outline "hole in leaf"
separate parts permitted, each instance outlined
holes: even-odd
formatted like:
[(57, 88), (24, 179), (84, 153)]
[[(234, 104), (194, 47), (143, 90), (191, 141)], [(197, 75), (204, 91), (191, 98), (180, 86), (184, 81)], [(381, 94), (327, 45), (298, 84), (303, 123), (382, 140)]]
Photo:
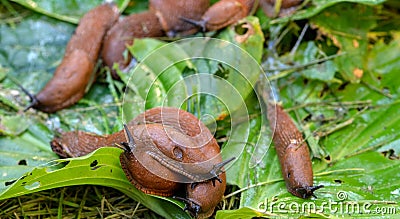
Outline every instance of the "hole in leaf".
[(334, 182), (339, 184), (343, 183), (343, 181), (339, 179), (335, 179)]
[(218, 68), (216, 72), (213, 74), (220, 77), (224, 79), (227, 79), (229, 75), (230, 72), (228, 68), (227, 70), (222, 64), (218, 63)]
[(41, 182), (37, 181), (29, 185), (24, 186), (25, 189), (29, 190), (33, 190), (39, 188), (41, 184), (39, 183)]
[(96, 160), (94, 160), (90, 165), (91, 169), (92, 168), (98, 165), (98, 161)]
[(236, 25), (235, 28), (235, 33), (239, 35), (245, 35), (249, 30), (249, 28), (242, 24), (238, 24), (240, 25)]
[(90, 164), (91, 170), (95, 170), (99, 169), (102, 165), (97, 165), (99, 164), (97, 160), (95, 160)]
[(359, 111), (361, 111), (365, 108), (364, 107), (360, 107), (362, 106), (356, 108), (358, 112)]
[(393, 160), (398, 160), (400, 159), (398, 155), (396, 155), (395, 151), (392, 149), (390, 149), (387, 151), (380, 152), (387, 158)]
[(312, 115), (310, 114), (309, 114), (303, 119), (305, 122), (309, 122), (312, 118)]
[(13, 184), (13, 183), (17, 181), (15, 180), (11, 180), (13, 181), (9, 181), (5, 182), (5, 186), (9, 186)]
[(21, 159), (23, 160), (18, 161), (18, 165), (22, 165), (26, 166), (27, 165), (27, 161), (25, 159)]
[(349, 83), (350, 82), (346, 82), (342, 84), (338, 87), (339, 92), (340, 91), (345, 89), (345, 88)]
[(331, 161), (331, 158), (329, 154), (328, 157), (327, 155), (324, 159), (328, 161)]

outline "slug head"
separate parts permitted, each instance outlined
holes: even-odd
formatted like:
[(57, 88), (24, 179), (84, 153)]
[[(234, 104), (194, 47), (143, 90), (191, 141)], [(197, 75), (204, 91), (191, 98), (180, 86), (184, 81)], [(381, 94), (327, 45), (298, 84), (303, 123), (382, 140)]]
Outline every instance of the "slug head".
[(135, 144), (134, 138), (133, 137), (130, 131), (129, 130), (128, 126), (125, 124), (123, 124), (124, 128), (125, 135), (127, 140), (129, 141), (127, 142), (122, 142), (121, 145), (124, 146), (126, 152), (132, 152), (134, 149), (136, 145)]
[(188, 211), (191, 216), (198, 219), (199, 213), (201, 210), (201, 206), (195, 202), (191, 200), (186, 198), (178, 197), (174, 196), (173, 198), (177, 199), (184, 202), (185, 204), (184, 211)]
[(219, 183), (222, 183), (222, 179), (219, 176), (219, 174), (223, 172), (222, 168), (227, 164), (237, 158), (233, 157), (229, 159), (221, 162), (213, 166), (213, 168), (210, 172), (210, 174), (214, 177), (210, 179), (215, 187), (215, 183), (216, 179)]
[(146, 141), (145, 135), (141, 135), (146, 128), (146, 125), (140, 125), (130, 126), (124, 125), (125, 138), (126, 142), (119, 141), (125, 151), (120, 156), (120, 160), (121, 166), (128, 180), (138, 189), (147, 194), (151, 194), (165, 197), (173, 195), (177, 191), (181, 190), (182, 184), (175, 181), (168, 180), (163, 178), (158, 175), (151, 172), (136, 158), (138, 157), (145, 160), (142, 162), (148, 162), (152, 165), (158, 164), (158, 166), (151, 166), (154, 170), (167, 172), (168, 169), (155, 162), (152, 164), (153, 159), (146, 154), (146, 144), (142, 141)]
[(31, 108), (37, 105), (38, 104), (38, 100), (35, 95), (34, 95), (31, 93), (25, 88), (15, 79), (13, 77), (9, 77), (10, 80), (20, 88), (23, 92), (24, 93), (29, 97), (31, 103), (23, 110), (25, 112)]
[(295, 190), (291, 193), (301, 198), (306, 199), (310, 198), (311, 196), (315, 198), (318, 198), (314, 195), (314, 191), (315, 191), (325, 186), (321, 185), (317, 185), (319, 186), (310, 186), (297, 188), (293, 189)]
[(204, 33), (207, 31), (207, 25), (206, 27), (207, 21), (202, 19), (203, 20), (196, 20), (184, 17), (180, 17), (179, 19), (183, 21), (193, 25), (200, 28), (201, 32)]

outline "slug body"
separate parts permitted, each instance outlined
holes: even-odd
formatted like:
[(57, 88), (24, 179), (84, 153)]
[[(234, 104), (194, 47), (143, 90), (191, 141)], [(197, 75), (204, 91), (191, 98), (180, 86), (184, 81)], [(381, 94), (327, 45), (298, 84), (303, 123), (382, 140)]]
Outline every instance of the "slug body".
[[(134, 38), (153, 37), (160, 37), (165, 35), (156, 15), (153, 13), (148, 11), (137, 14), (132, 14), (119, 21), (110, 29), (105, 37), (101, 54), (103, 60), (106, 65), (112, 70), (114, 63), (118, 63), (120, 69), (126, 68), (130, 63), (132, 57), (128, 56), (124, 58), (124, 52), (128, 46), (133, 45)], [(115, 72), (113, 72), (113, 77), (118, 78)]]
[(184, 18), (188, 23), (192, 23), (196, 25), (201, 27), (203, 32), (208, 31), (212, 31), (220, 29), (235, 23), (241, 19), (249, 15), (249, 14), (253, 8), (255, 0), (221, 0), (212, 5), (203, 15), (200, 20), (188, 19)]
[(222, 162), (219, 146), (207, 127), (193, 115), (185, 111), (175, 108), (163, 107), (148, 110), (129, 122), (125, 129), (111, 135), (103, 136), (77, 131), (64, 133), (59, 137), (54, 138), (51, 144), (53, 151), (65, 157), (69, 156), (73, 157), (85, 155), (100, 147), (116, 145), (126, 141), (125, 132), (130, 132), (132, 140), (120, 156), (121, 165), (129, 181), (137, 188), (146, 193), (163, 196), (170, 196), (176, 194), (179, 190), (186, 189), (186, 196), (188, 197), (187, 208), (192, 214), (207, 215), (213, 212), (215, 207), (222, 198), (226, 185), (226, 177), (221, 167), (226, 163)]
[(314, 191), (323, 186), (313, 186), (313, 176), (312, 165), (310, 157), (309, 149), (300, 132), (288, 114), (283, 109), (281, 105), (276, 104), (274, 105), (270, 104), (268, 108), (268, 118), (270, 122), (271, 129), (274, 130), (273, 139), (281, 166), (282, 174), (289, 192), (294, 195), (301, 198), (308, 198), (313, 195)]
[(211, 216), (214, 212), (215, 208), (222, 199), (225, 191), (226, 185), (226, 178), (225, 174), (221, 174), (220, 177), (222, 182), (215, 184), (211, 181), (208, 181), (197, 184), (193, 189), (193, 186), (189, 184), (186, 185), (186, 208), (190, 211), (191, 215), (197, 218), (207, 218)]
[[(155, 108), (148, 110), (134, 119), (130, 124), (157, 123), (161, 123), (166, 126), (171, 126), (190, 137), (196, 147), (182, 151), (176, 154), (183, 154), (185, 164), (186, 163), (199, 163), (199, 165), (193, 165), (190, 171), (192, 172), (197, 171), (197, 174), (202, 173), (202, 182), (196, 181), (186, 184), (186, 198), (182, 199), (185, 201), (186, 205), (185, 209), (189, 211), (191, 215), (200, 218), (205, 218), (212, 215), (216, 206), (221, 200), (225, 191), (226, 185), (226, 177), (225, 172), (219, 171), (217, 175), (219, 182), (214, 182), (209, 174), (208, 178), (204, 178), (204, 168), (208, 171), (212, 165), (216, 165), (222, 163), (219, 146), (206, 126), (193, 115), (185, 111), (174, 108), (164, 108)], [(175, 142), (182, 144), (179, 139), (175, 139)], [(201, 163), (204, 161), (208, 161), (208, 163)], [(171, 133), (167, 134), (171, 136)]]
[(114, 24), (118, 17), (118, 11), (115, 5), (111, 4), (103, 4), (91, 10), (83, 16), (74, 34), (71, 38), (66, 48), (64, 57), (61, 63), (56, 70), (53, 77), (38, 94), (34, 96), (30, 107), (46, 112), (51, 113), (67, 107), (77, 102), (83, 96), (90, 81), (98, 56), (103, 38), (107, 30)]
[[(183, 1), (169, 0), (151, 0), (149, 3), (149, 11), (144, 12), (137, 14), (133, 14), (122, 19), (113, 27), (109, 31), (104, 41), (104, 46), (102, 50), (102, 57), (106, 65), (112, 70), (114, 63), (118, 63), (120, 69), (124, 70), (128, 67), (131, 61), (132, 57), (128, 56), (124, 58), (124, 52), (128, 46), (133, 45), (135, 38), (154, 37), (185, 35), (192, 34), (197, 32), (197, 27), (180, 19), (182, 17), (187, 17), (193, 19), (199, 19), (207, 9), (209, 5), (209, 0), (187, 0)], [(113, 78), (119, 78), (117, 74), (113, 72)]]
[(209, 0), (186, 0), (182, 1), (172, 0), (149, 0), (149, 10), (157, 16), (162, 27), (167, 36), (171, 37), (179, 35), (186, 35), (193, 34), (198, 31), (197, 27), (180, 19), (183, 17), (190, 19), (197, 20), (205, 13), (209, 6)]
[(299, 5), (304, 1), (302, 0), (282, 0), (279, 10), (277, 12), (275, 8), (276, 0), (260, 0), (259, 4), (260, 6), (263, 10), (266, 15), (270, 17), (275, 17), (280, 16), (280, 17), (284, 16), (288, 16), (296, 10), (298, 5)]

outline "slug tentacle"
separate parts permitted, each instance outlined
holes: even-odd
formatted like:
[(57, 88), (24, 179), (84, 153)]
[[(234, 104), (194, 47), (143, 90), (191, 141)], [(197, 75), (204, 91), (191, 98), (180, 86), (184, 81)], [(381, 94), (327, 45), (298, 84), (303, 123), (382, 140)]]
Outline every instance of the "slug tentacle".
[(222, 168), (227, 164), (232, 161), (236, 159), (237, 158), (233, 157), (229, 159), (221, 162), (213, 166), (212, 171), (211, 169), (210, 173), (213, 177), (211, 178), (213, 185), (214, 187), (216, 179), (219, 183), (223, 183), (222, 182), (221, 178), (219, 178), (220, 173), (224, 172), (223, 171)]
[(207, 30), (207, 26), (206, 28), (207, 21), (205, 20), (195, 20), (184, 17), (180, 17), (181, 20), (185, 22), (189, 23), (200, 28), (201, 32), (205, 33)]
[(28, 96), (30, 100), (30, 104), (23, 110), (25, 112), (34, 106), (38, 104), (38, 100), (37, 100), (36, 96), (31, 93), (25, 88), (15, 79), (12, 77), (8, 77), (11, 81), (19, 87), (23, 92), (24, 93)]
[(126, 137), (128, 140), (128, 142), (123, 142), (122, 145), (125, 146), (126, 149), (130, 152), (134, 150), (136, 146), (134, 139), (130, 131), (129, 130), (128, 126), (125, 124), (123, 124), (124, 127), (124, 131), (126, 135)]

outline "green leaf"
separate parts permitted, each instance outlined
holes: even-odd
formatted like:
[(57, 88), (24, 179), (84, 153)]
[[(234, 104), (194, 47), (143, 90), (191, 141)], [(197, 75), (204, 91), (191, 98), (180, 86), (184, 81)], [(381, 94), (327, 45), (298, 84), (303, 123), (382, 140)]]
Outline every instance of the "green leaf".
[[(303, 133), (318, 134), (324, 128), (329, 135), (320, 137), (317, 144), (322, 147), (326, 157), (320, 155), (321, 159), (313, 159), (314, 185), (324, 185), (325, 187), (315, 192), (317, 199), (306, 200), (295, 197), (288, 193), (284, 182), (282, 178), (275, 148), (269, 145), (268, 123), (264, 122), (262, 118), (251, 119), (249, 127), (235, 126), (229, 138), (242, 139), (247, 143), (240, 157), (227, 171), (228, 183), (239, 186), (239, 190), (225, 196), (229, 198), (234, 195), (240, 194), (240, 210), (227, 210), (218, 212), (218, 218), (241, 216), (245, 218), (258, 217), (264, 213), (266, 217), (271, 216), (298, 217), (302, 215), (319, 217), (344, 216), (361, 217), (367, 213), (372, 216), (383, 218), (387, 216), (379, 213), (376, 209), (384, 209), (391, 212), (388, 216), (399, 212), (400, 206), (398, 202), (400, 185), (397, 181), (400, 164), (398, 158), (400, 134), (399, 117), (397, 112), (400, 106), (398, 85), (400, 80), (397, 76), (399, 51), (397, 37), (389, 43), (378, 42), (363, 54), (363, 58), (369, 61), (361, 84), (328, 84), (315, 80), (306, 80), (299, 74), (294, 74), (277, 82), (283, 104), (299, 127), (309, 129)], [(364, 211), (347, 213), (345, 208), (333, 210), (326, 206), (330, 202), (337, 202), (333, 205), (348, 207), (354, 205), (361, 208), (365, 205), (370, 207)], [(232, 154), (238, 154), (235, 150), (241, 146), (233, 145), (223, 147), (223, 157), (228, 157)], [(255, 166), (251, 166), (253, 157), (262, 157), (261, 161)], [(316, 210), (311, 210), (302, 211), (301, 206), (315, 206)], [(263, 157), (258, 154), (267, 151)], [(310, 54), (306, 53), (304, 59)], [(385, 94), (390, 94), (391, 99)], [(387, 59), (381, 58), (387, 55)], [(308, 117), (312, 119), (303, 120)], [(345, 198), (341, 199), (343, 194)]]
[(260, 64), (262, 56), (263, 49), (264, 35), (261, 29), (258, 17), (249, 16), (239, 21), (237, 25), (227, 28), (218, 35), (218, 38), (231, 42), (239, 46), (246, 51)]
[(55, 159), (59, 157), (51, 151), (48, 143), (51, 139), (52, 135), (46, 127), (33, 123), (31, 119), (26, 121), (30, 124), (29, 129), (19, 136), (0, 136), (0, 175), (2, 176), (0, 182), (0, 191), (4, 190), (5, 183), (17, 179), (25, 173), (32, 170), (35, 167)]
[[(185, 50), (192, 57), (197, 57), (194, 62), (197, 71), (186, 73), (185, 78), (189, 84), (187, 85), (192, 91), (188, 93), (199, 93), (189, 99), (189, 103), (188, 111), (200, 117), (206, 114), (215, 119), (220, 120), (235, 113), (245, 115), (247, 109), (242, 108), (245, 104), (245, 100), (252, 91), (255, 83), (258, 79), (260, 72), (259, 62), (261, 61), (261, 57), (264, 38), (257, 18), (253, 17), (247, 17), (239, 22), (237, 26), (231, 27), (224, 30), (217, 36), (220, 40), (213, 39), (196, 42), (196, 39), (183, 41)], [(204, 120), (205, 123), (213, 123), (208, 121)], [(199, 40), (204, 38), (196, 38)]]
[[(328, 82), (333, 80), (335, 74), (337, 70), (336, 66), (333, 61), (329, 60), (319, 64), (317, 64), (311, 67), (301, 71), (304, 77), (311, 79), (316, 79)], [(308, 42), (301, 44), (296, 53), (294, 59), (301, 65), (307, 64), (313, 61), (321, 58), (325, 58), (326, 56), (316, 45), (313, 41), (308, 41)]]
[(309, 6), (308, 4), (307, 7), (303, 7), (304, 9), (298, 11), (291, 16), (284, 17), (273, 20), (269, 23), (273, 24), (280, 23), (285, 23), (292, 20), (300, 20), (313, 17), (328, 8), (336, 5), (342, 3), (353, 3), (369, 5), (376, 5), (381, 4), (387, 0), (312, 0)]
[[(247, 53), (251, 51), (262, 51), (262, 34), (256, 18), (248, 18), (254, 30), (252, 34), (248, 36), (246, 41), (238, 42), (234, 39), (235, 33), (231, 31), (221, 34), (221, 38), (229, 38), (234, 43), (214, 39), (200, 38), (194, 38), (181, 40), (174, 43), (167, 44), (151, 39), (136, 40), (130, 50), (140, 63), (131, 71), (130, 76), (121, 73), (121, 78), (129, 85), (131, 94), (126, 92), (126, 96), (133, 105), (125, 105), (124, 110), (133, 116), (132, 112), (143, 106), (134, 104), (141, 102), (129, 96), (138, 96), (145, 101), (145, 109), (157, 106), (164, 105), (184, 108), (188, 97), (192, 98), (188, 111), (192, 112), (199, 117), (205, 113), (210, 114), (214, 118), (218, 118), (222, 115), (228, 115), (227, 111), (234, 112), (243, 104), (244, 100), (252, 90), (252, 86), (258, 78), (260, 70), (256, 60)], [(214, 77), (215, 69), (208, 66), (214, 66), (218, 63), (214, 59), (226, 64), (223, 68), (228, 69), (229, 74), (226, 78)], [(211, 96), (215, 96), (229, 101), (225, 104), (227, 108), (221, 107), (221, 103), (215, 103)], [(192, 105), (199, 105), (208, 109), (193, 109)], [(190, 70), (197, 74), (189, 74), (182, 76), (183, 72)], [(198, 92), (209, 96), (195, 97)], [(254, 55), (261, 59), (260, 53)], [(196, 104), (196, 98), (202, 99)], [(199, 103), (204, 99), (205, 103)], [(129, 120), (130, 116), (124, 119)]]
[[(97, 0), (87, 0), (83, 2), (75, 1), (69, 1), (47, 0), (10, 0), (12, 1), (22, 5), (22, 6), (26, 7), (31, 10), (45, 15), (51, 17), (64, 21), (76, 24), (80, 21), (79, 20), (86, 12), (103, 3), (105, 1)], [(125, 9), (129, 2), (129, 0), (118, 0), (114, 1), (120, 10), (121, 12)]]
[[(57, 21), (53, 19), (43, 16), (33, 15), (25, 18), (22, 22), (17, 24), (14, 28), (4, 24), (0, 24), (0, 65), (9, 70), (7, 75), (16, 79), (25, 88), (33, 93), (38, 92), (46, 83), (51, 77), (53, 72), (61, 60), (63, 56), (65, 46), (73, 32), (74, 26), (70, 24)], [(13, 87), (18, 89), (13, 83), (5, 79), (3, 84), (5, 88)]]
[[(319, 27), (319, 30), (330, 38), (343, 54), (342, 56), (336, 58), (335, 62), (343, 77), (347, 80), (354, 82), (358, 82), (363, 75), (365, 70), (363, 65), (365, 61), (364, 56), (367, 52), (368, 46), (367, 32), (376, 26), (376, 20), (373, 16), (373, 8), (365, 5), (355, 4), (338, 4), (328, 9), (311, 19), (312, 22)], [(354, 10), (361, 12), (363, 14), (354, 13)], [(358, 19), (361, 15), (364, 19)], [(335, 19), (335, 23), (331, 21)], [(351, 20), (354, 22), (347, 22)]]
[(92, 153), (82, 157), (52, 161), (56, 164), (48, 163), (48, 165), (63, 164), (67, 164), (63, 167), (55, 170), (50, 170), (46, 166), (34, 168), (31, 172), (27, 173), (15, 182), (9, 182), (4, 190), (0, 190), (0, 200), (6, 199), (12, 197), (49, 189), (75, 185), (82, 185), (86, 184), (108, 186), (120, 190), (132, 198), (161, 215), (170, 218), (189, 218), (189, 216), (179, 207), (174, 203), (169, 201), (145, 194), (134, 187), (127, 179), (119, 162), (119, 156), (122, 150), (117, 148), (106, 147), (99, 149)]
[(264, 214), (256, 210), (250, 208), (244, 207), (237, 210), (233, 210), (225, 211), (222, 210), (217, 212), (216, 217), (217, 219), (221, 218), (222, 219), (234, 219), (238, 218), (245, 219), (251, 219), (255, 217), (260, 217), (265, 216)]
[(0, 64), (0, 81), (1, 81), (6, 77), (7, 73), (7, 69), (3, 68)]
[(22, 115), (13, 115), (11, 116), (5, 116), (1, 118), (0, 123), (0, 135), (18, 135), (20, 134), (27, 129), (30, 124), (26, 117)]
[(179, 45), (174, 43), (169, 44), (155, 39), (135, 39), (134, 44), (129, 49), (132, 54), (140, 63), (133, 69), (128, 74), (119, 72), (120, 77), (127, 85), (130, 88), (124, 95), (123, 113), (124, 121), (129, 121), (139, 114), (147, 109), (162, 105), (169, 106), (181, 107), (181, 100), (186, 98), (187, 94), (185, 84), (179, 82), (183, 81), (181, 73), (184, 67), (193, 65), (187, 60), (189, 58)]

